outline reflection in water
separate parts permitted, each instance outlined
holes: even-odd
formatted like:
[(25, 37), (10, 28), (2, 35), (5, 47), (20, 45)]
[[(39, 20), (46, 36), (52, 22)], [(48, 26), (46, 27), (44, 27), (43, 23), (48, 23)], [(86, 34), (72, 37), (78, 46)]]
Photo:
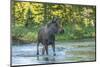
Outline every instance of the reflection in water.
[(45, 61), (49, 61), (49, 58), (47, 57), (43, 57), (44, 62)]
[(55, 61), (55, 57), (51, 57), (51, 59), (48, 55), (47, 57), (43, 57), (43, 59), (41, 60), (48, 61)]
[(37, 60), (39, 60), (39, 56), (37, 56)]
[(37, 52), (35, 42), (33, 46), (33, 44), (21, 45), (13, 45), (12, 48), (12, 65), (20, 65), (35, 64), (40, 64), (53, 63), (66, 62), (70, 62), (85, 61), (91, 61), (95, 60), (95, 42), (91, 41), (93, 42), (77, 42), (71, 43), (73, 42), (69, 43), (64, 42), (66, 43), (56, 43), (56, 48), (54, 49), (56, 49), (55, 53), (56, 51), (56, 56), (53, 56), (53, 52), (51, 47), (49, 47), (49, 51), (48, 49), (49, 55), (43, 55), (41, 54), (42, 46), (39, 47), (40, 51), (39, 50), (40, 54), (40, 55), (37, 56), (36, 53)]
[(52, 63), (56, 61), (55, 58), (55, 56), (37, 56), (37, 60), (40, 61), (45, 61), (47, 64), (47, 62), (51, 62)]

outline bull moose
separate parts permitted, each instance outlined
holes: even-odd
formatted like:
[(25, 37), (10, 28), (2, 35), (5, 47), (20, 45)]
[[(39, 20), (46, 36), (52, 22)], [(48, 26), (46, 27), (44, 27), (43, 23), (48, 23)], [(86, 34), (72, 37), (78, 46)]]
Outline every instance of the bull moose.
[(43, 45), (42, 52), (43, 56), (46, 50), (46, 52), (47, 56), (48, 54), (48, 46), (51, 45), (53, 50), (53, 55), (55, 56), (56, 55), (55, 52), (55, 35), (58, 33), (63, 33), (64, 31), (64, 30), (61, 26), (60, 19), (57, 17), (52, 17), (54, 18), (45, 25), (46, 26), (41, 27), (38, 33), (38, 37), (37, 48), (37, 55), (39, 55), (39, 44), (41, 43)]

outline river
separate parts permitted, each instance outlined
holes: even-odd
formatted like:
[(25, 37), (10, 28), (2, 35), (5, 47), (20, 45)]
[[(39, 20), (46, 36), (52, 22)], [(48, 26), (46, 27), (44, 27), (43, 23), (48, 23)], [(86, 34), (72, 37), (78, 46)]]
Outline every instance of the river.
[(12, 46), (12, 66), (17, 65), (37, 64), (41, 64), (56, 63), (60, 63), (67, 62), (65, 63), (69, 62), (67, 63), (71, 62), (75, 62), (88, 61), (95, 61), (96, 57), (95, 59), (95, 53), (96, 53), (95, 49), (96, 49), (95, 45), (95, 41), (78, 41), (80, 42), (76, 41), (78, 42), (56, 42), (56, 56), (53, 56), (53, 52), (51, 46), (49, 46), (49, 51), (48, 49), (49, 55), (47, 56), (48, 55), (43, 55), (41, 54), (42, 52), (41, 53), (42, 49), (42, 45), (40, 45), (39, 49), (40, 49), (39, 53), (40, 52), (39, 58), (37, 58), (36, 51), (37, 53), (36, 49), (37, 51), (36, 47), (36, 43), (27, 44), (23, 44), (17, 45), (19, 44), (13, 45)]

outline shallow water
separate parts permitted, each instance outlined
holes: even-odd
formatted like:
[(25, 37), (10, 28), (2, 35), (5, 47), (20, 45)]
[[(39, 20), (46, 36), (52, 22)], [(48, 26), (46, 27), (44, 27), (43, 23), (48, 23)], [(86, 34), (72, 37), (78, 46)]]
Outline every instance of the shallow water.
[(12, 45), (12, 65), (20, 65), (35, 64), (41, 64), (52, 63), (56, 63), (69, 62), (73, 62), (88, 61), (94, 61), (95, 59), (95, 41), (84, 41), (82, 42), (56, 42), (56, 56), (53, 56), (53, 52), (51, 46), (49, 46), (49, 51), (48, 49), (49, 54), (48, 56), (46, 55), (42, 55), (42, 45), (40, 45), (39, 50), (40, 50), (39, 53), (40, 53), (39, 57), (37, 57), (36, 52), (37, 52), (36, 49), (37, 51), (36, 47), (36, 43), (21, 45), (16, 44), (18, 45)]

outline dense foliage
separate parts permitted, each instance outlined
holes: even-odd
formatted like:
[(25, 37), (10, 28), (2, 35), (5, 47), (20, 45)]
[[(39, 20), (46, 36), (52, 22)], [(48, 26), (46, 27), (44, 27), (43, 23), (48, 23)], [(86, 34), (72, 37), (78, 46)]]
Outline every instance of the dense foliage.
[(63, 4), (59, 4), (43, 3), (26, 2), (19, 2), (15, 1), (17, 2), (12, 2), (12, 6), (13, 5), (11, 9), (12, 9), (12, 20), (11, 25), (12, 31), (11, 29), (12, 35), (12, 39), (15, 40), (19, 40), (25, 42), (23, 41), (27, 42), (31, 42), (36, 41), (37, 37), (37, 33), (40, 27), (42, 26), (52, 19), (53, 16), (57, 16), (60, 17), (62, 25), (63, 26), (65, 31), (64, 34), (57, 36), (56, 40), (63, 41), (77, 39), (90, 38), (94, 38), (95, 36), (95, 31), (96, 15), (96, 7), (94, 6), (78, 5)]

